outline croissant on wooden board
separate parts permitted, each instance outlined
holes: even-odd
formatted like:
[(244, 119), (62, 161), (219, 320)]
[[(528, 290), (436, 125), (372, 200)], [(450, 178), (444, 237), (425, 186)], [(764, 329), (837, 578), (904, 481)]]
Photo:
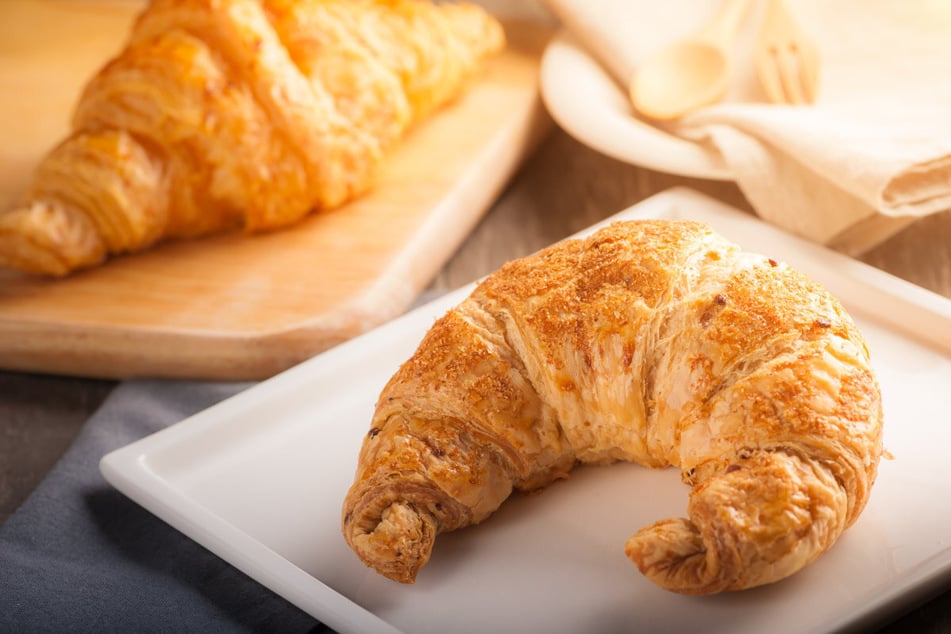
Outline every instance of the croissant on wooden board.
[(165, 238), (187, 238), (238, 228), (252, 232), (290, 225), (312, 211), (336, 207), (369, 188), (384, 153), (417, 121), (459, 94), (484, 59), (504, 46), (504, 33), (498, 22), (478, 6), (466, 4), (435, 5), (422, 0), (154, 0), (137, 19), (126, 47), (88, 83), (75, 110), (72, 134), (41, 161), (22, 206), (0, 213), (0, 265), (55, 276), (101, 263), (108, 255), (139, 251)]
[(708, 594), (772, 583), (797, 571), (829, 549), (866, 506), (882, 452), (881, 396), (863, 337), (841, 305), (828, 291), (787, 265), (742, 250), (698, 222), (661, 220), (614, 223), (586, 239), (566, 241), (506, 265), (483, 281), (466, 300), (439, 319), (381, 392), (341, 514), (344, 539), (366, 564), (391, 579), (411, 583), (430, 556), (436, 534), (485, 521), (513, 491), (531, 491), (564, 476), (576, 465), (632, 461), (652, 468), (677, 467), (690, 488), (688, 518), (665, 519), (637, 531), (626, 544), (626, 554), (648, 578), (666, 589), (687, 594)]

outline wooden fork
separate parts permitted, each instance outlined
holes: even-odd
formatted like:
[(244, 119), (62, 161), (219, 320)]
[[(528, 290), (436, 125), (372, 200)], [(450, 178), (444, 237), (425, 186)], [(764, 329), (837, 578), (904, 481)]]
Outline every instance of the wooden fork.
[(798, 25), (782, 0), (768, 0), (765, 17), (759, 33), (756, 49), (756, 66), (760, 81), (768, 97), (772, 102), (799, 105), (813, 103), (816, 97), (820, 62), (818, 50), (811, 40)]

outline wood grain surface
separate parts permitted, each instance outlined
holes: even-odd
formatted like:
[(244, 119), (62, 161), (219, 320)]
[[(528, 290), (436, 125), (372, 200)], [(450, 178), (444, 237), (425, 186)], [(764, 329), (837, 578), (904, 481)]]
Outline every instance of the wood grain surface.
[[(462, 97), (415, 128), (388, 157), (371, 192), (341, 208), (311, 216), (292, 228), (252, 236), (234, 233), (198, 240), (169, 242), (140, 254), (115, 258), (102, 266), (55, 281), (8, 271), (0, 272), (0, 368), (117, 378), (140, 376), (218, 379), (263, 379), (402, 313), (472, 229), (549, 124), (537, 91), (539, 59), (549, 32), (541, 26), (508, 26), (509, 46), (490, 62)], [(0, 101), (0, 175), (0, 199), (10, 205), (26, 184), (29, 170), (61, 133), (79, 86), (105, 59), (106, 49), (123, 40), (133, 14), (128, 3), (10, 0), (0, 4), (0, 34), (6, 61), (0, 67), (0, 93), (29, 94), (37, 109), (32, 115), (13, 112), (23, 104), (18, 100)], [(85, 32), (82, 40), (18, 37), (23, 25), (47, 24), (57, 34), (71, 21)]]

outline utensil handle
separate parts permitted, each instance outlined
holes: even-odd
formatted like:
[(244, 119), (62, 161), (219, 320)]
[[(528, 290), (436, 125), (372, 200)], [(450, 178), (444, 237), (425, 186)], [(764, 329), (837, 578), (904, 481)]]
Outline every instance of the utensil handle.
[(726, 0), (712, 20), (697, 33), (697, 38), (722, 47), (732, 41), (743, 19), (746, 15), (751, 5), (751, 0)]

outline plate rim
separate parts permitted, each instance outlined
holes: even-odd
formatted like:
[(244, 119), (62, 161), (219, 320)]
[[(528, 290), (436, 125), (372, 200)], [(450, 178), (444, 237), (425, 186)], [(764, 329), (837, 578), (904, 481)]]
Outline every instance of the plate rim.
[[(450, 308), (472, 291), (474, 282), (451, 292), (375, 330), (347, 342), (164, 429), (106, 454), (100, 461), (100, 470), (107, 481), (124, 494), (181, 532), (326, 624), (340, 631), (400, 631), (388, 622), (301, 569), (234, 525), (202, 506), (148, 468), (148, 455), (162, 451), (210, 428), (225, 424), (249, 402), (255, 402), (258, 394), (291, 390), (310, 380), (313, 364), (325, 364), (336, 355), (348, 356), (373, 343), (373, 333), (385, 328), (396, 332), (417, 320), (422, 312), (430, 313)], [(923, 562), (924, 575), (882, 592), (876, 602), (862, 604), (860, 611), (844, 614), (826, 624), (838, 627), (853, 626), (897, 609), (933, 590), (951, 574), (951, 548), (933, 554)], [(884, 273), (860, 262), (855, 262), (860, 268), (846, 271), (847, 276), (868, 269), (865, 274), (894, 293), (910, 292), (909, 302), (951, 324), (951, 300)], [(707, 196), (685, 188), (674, 188), (653, 196), (620, 212), (628, 217), (652, 217), (658, 208), (666, 209), (701, 204), (733, 211), (739, 216), (755, 218)], [(580, 232), (585, 234), (618, 219), (616, 214)], [(846, 256), (830, 251), (833, 256), (850, 261)], [(204, 516), (198, 522), (194, 513)], [(284, 575), (293, 576), (291, 583)]]

